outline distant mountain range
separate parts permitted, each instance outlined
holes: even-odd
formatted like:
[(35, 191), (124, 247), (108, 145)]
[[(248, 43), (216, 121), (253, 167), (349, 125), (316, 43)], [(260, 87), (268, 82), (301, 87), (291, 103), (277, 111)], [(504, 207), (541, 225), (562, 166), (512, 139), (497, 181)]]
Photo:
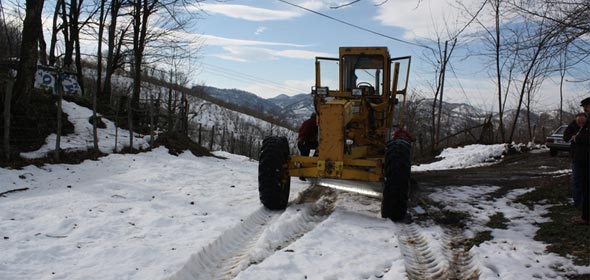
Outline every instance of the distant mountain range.
[(313, 100), (310, 94), (300, 94), (293, 96), (288, 96), (284, 94), (279, 95), (273, 98), (265, 99), (249, 92), (237, 89), (222, 89), (205, 86), (200, 88), (203, 93), (210, 97), (221, 101), (227, 103), (259, 112), (285, 121), (295, 128), (299, 126), (313, 111)]
[[(202, 87), (202, 92), (209, 97), (215, 99), (260, 113), (288, 123), (291, 128), (296, 130), (303, 121), (307, 119), (313, 111), (313, 100), (310, 94), (301, 94), (290, 96), (282, 94), (272, 98), (265, 99), (249, 92), (237, 89), (222, 89), (211, 87)], [(486, 118), (492, 116), (492, 120), (497, 124), (498, 120), (497, 112), (484, 111), (468, 104), (443, 102), (442, 134), (450, 134), (468, 127), (472, 127), (482, 124)], [(407, 103), (407, 113), (413, 108), (414, 112), (407, 117), (416, 119), (418, 127), (412, 129), (421, 130), (431, 125), (430, 119), (433, 99), (421, 99), (421, 100)], [(531, 123), (544, 130), (552, 130), (559, 125), (559, 115), (557, 110), (538, 112), (531, 112)], [(516, 110), (506, 110), (505, 115), (505, 125), (510, 124)], [(520, 114), (519, 122), (522, 126), (526, 121), (527, 110), (523, 109)], [(564, 119), (569, 119), (573, 115), (565, 113)]]
[[(275, 97), (266, 99), (249, 92), (237, 89), (222, 89), (206, 86), (201, 88), (205, 94), (210, 97), (234, 105), (250, 109), (285, 120), (294, 127), (298, 127), (302, 122), (308, 118), (313, 111), (313, 100), (310, 94), (299, 94), (292, 96), (281, 94)], [(489, 114), (482, 111), (468, 104), (460, 104), (443, 102), (443, 107), (445, 112), (449, 112), (451, 118), (464, 121), (467, 119), (480, 119)], [(420, 104), (416, 104), (419, 108), (419, 115), (425, 116), (429, 114), (432, 102), (433, 101), (428, 99)]]

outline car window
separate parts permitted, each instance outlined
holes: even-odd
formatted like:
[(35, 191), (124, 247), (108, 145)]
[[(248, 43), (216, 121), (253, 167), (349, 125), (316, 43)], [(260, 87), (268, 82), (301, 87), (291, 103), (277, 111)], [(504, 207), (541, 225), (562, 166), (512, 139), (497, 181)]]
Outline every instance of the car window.
[(567, 127), (565, 126), (561, 126), (563, 127), (559, 127), (554, 133), (555, 134), (563, 134)]

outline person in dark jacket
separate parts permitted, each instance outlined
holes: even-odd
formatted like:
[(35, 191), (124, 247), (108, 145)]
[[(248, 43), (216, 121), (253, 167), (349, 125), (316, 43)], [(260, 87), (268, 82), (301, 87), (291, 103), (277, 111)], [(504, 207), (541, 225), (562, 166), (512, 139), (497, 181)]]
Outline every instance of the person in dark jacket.
[(579, 174), (581, 192), (582, 194), (581, 200), (582, 216), (574, 219), (573, 224), (590, 225), (590, 126), (590, 122), (585, 113), (581, 113), (576, 116), (576, 122), (580, 128), (578, 132), (571, 138), (575, 151), (574, 155), (573, 162), (577, 169)]
[(318, 145), (318, 128), (316, 118), (316, 114), (312, 113), (309, 119), (303, 122), (299, 130), (298, 140), (297, 145), (301, 155), (304, 156), (309, 156), (311, 149), (317, 149)]
[[(575, 145), (572, 143), (570, 143), (570, 156), (572, 161), (571, 164), (572, 173), (571, 176), (571, 192), (573, 200), (574, 207), (577, 209), (581, 209), (582, 197), (580, 182), (580, 174), (578, 170), (577, 166), (574, 162), (575, 149)], [(564, 132), (563, 138), (565, 142), (570, 142), (573, 135), (574, 135), (582, 128), (578, 126), (574, 119), (568, 126)]]
[[(581, 210), (582, 204), (582, 190), (580, 172), (578, 168), (580, 166), (576, 165), (574, 161), (576, 145), (572, 143), (570, 147), (570, 153), (572, 160), (572, 195), (574, 203), (574, 207)], [(564, 132), (563, 138), (565, 142), (570, 142), (572, 138), (581, 128), (574, 119), (568, 126)], [(590, 117), (590, 98), (586, 98), (582, 100), (580, 105), (583, 107), (584, 114), (588, 120)]]

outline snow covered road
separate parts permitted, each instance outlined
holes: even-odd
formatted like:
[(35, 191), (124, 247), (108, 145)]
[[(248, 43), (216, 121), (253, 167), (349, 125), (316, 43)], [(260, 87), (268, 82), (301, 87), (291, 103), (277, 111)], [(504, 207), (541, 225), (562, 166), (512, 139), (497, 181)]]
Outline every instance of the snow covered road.
[[(159, 148), (151, 152), (132, 155), (112, 155), (77, 165), (47, 165), (39, 168), (30, 166), (20, 170), (0, 169), (0, 191), (28, 187), (27, 191), (10, 193), (0, 199), (0, 279), (216, 279), (231, 279), (419, 279), (479, 275), (479, 279), (528, 279), (539, 278), (564, 279), (563, 274), (590, 273), (590, 267), (574, 266), (570, 260), (545, 252), (546, 245), (534, 240), (535, 224), (546, 220), (544, 206), (532, 210), (511, 201), (528, 190), (516, 190), (498, 199), (490, 199), (494, 186), (461, 186), (443, 189), (430, 195), (431, 199), (451, 209), (464, 211), (469, 217), (465, 232), (451, 232), (433, 223), (397, 224), (380, 217), (378, 200), (356, 194), (330, 191), (308, 201), (297, 196), (309, 186), (296, 179), (292, 179), (291, 206), (283, 212), (268, 212), (260, 207), (257, 189), (257, 163), (244, 157), (218, 152), (224, 159), (209, 157), (198, 158), (187, 152), (177, 157), (169, 155), (165, 149)], [(458, 249), (454, 244), (480, 230), (485, 230), (488, 217), (500, 211), (511, 220), (507, 229), (491, 229), (493, 238), (465, 252)]]

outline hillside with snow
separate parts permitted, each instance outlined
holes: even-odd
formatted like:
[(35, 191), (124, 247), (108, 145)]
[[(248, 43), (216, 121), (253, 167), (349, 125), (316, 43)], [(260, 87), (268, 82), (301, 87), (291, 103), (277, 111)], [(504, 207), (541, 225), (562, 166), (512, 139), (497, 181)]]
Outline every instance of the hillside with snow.
[[(140, 98), (146, 107), (151, 100), (160, 104), (160, 114), (167, 114), (170, 108), (177, 114), (181, 109), (181, 99), (184, 94), (187, 101), (188, 135), (192, 140), (206, 147), (210, 147), (215, 150), (223, 149), (230, 150), (229, 146), (246, 146), (249, 154), (257, 150), (265, 137), (272, 135), (278, 135), (287, 137), (289, 141), (294, 142), (297, 136), (294, 130), (262, 119), (256, 116), (273, 116), (285, 110), (270, 101), (264, 101), (248, 92), (236, 90), (226, 90), (204, 87), (221, 101), (234, 100), (260, 114), (254, 115), (239, 112), (209, 98), (205, 99), (186, 88), (178, 87), (152, 79), (142, 82)], [(92, 126), (88, 121), (92, 113), (87, 109), (65, 101), (62, 110), (76, 121), (76, 135), (82, 143), (74, 143), (66, 137), (61, 148), (74, 151), (92, 147)], [(117, 142), (117, 152), (129, 145), (128, 133), (117, 133), (113, 123), (107, 119), (115, 116), (105, 116), (104, 121), (108, 128), (99, 130), (99, 149), (106, 153), (113, 150)], [(133, 86), (133, 80), (124, 73), (112, 77), (113, 92), (127, 94)], [(43, 88), (55, 88), (55, 73), (52, 69), (39, 69), (37, 74), (36, 87)], [(42, 157), (55, 147), (55, 134), (53, 134), (41, 150), (22, 155), (29, 159)], [(134, 143), (134, 148), (147, 148), (146, 141), (152, 136), (136, 134), (134, 137), (138, 143)], [(88, 78), (96, 76), (94, 69), (86, 69), (84, 73)], [(258, 106), (258, 101), (265, 105)], [(121, 96), (115, 95), (115, 100)], [(174, 123), (175, 128), (180, 124)], [(70, 147), (78, 144), (77, 148)], [(245, 102), (252, 99), (252, 103)], [(76, 95), (76, 92), (70, 94)]]

